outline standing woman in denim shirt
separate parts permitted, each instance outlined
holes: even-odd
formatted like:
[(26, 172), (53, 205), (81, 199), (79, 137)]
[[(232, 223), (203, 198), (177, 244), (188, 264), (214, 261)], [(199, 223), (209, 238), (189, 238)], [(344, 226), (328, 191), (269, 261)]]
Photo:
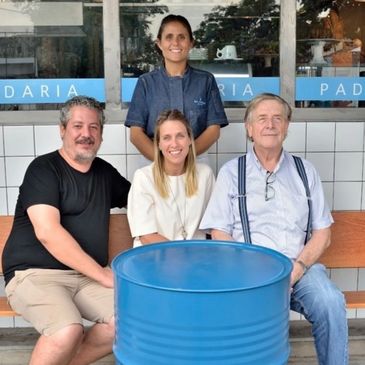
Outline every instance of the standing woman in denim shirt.
[(155, 122), (162, 111), (176, 109), (183, 113), (190, 123), (192, 128), (195, 140), (196, 154), (200, 155), (208, 150), (210, 146), (214, 144), (220, 135), (220, 128), (226, 126), (228, 123), (215, 79), (211, 73), (190, 67), (188, 63), (189, 50), (193, 47), (194, 41), (190, 24), (185, 17), (178, 15), (168, 15), (162, 20), (157, 37), (156, 46), (163, 59), (163, 65), (159, 68), (140, 76), (136, 86), (128, 112), (125, 125), (130, 128), (130, 140), (147, 159), (152, 161), (154, 156), (153, 147), (153, 142)]

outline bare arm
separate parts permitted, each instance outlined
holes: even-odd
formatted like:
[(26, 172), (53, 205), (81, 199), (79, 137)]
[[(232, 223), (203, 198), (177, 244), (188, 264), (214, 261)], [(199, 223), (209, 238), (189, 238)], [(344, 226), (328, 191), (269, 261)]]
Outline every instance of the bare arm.
[(60, 222), (60, 214), (58, 209), (52, 206), (43, 204), (38, 204), (28, 208), (27, 212), (34, 228), (36, 236), (50, 254), (67, 266), (85, 275), (98, 282), (105, 287), (113, 287), (113, 275), (110, 268), (104, 268), (101, 266), (81, 248), (77, 241), (71, 235), (68, 231), (64, 229)]
[[(330, 244), (330, 228), (321, 229), (313, 231), (311, 239), (307, 243), (297, 259), (303, 262), (308, 267), (314, 264), (318, 260), (325, 250)], [(291, 275), (291, 287), (302, 277), (304, 273), (303, 268), (300, 264), (294, 262), (293, 269)], [(224, 240), (235, 241), (230, 235), (223, 231), (215, 229), (211, 230), (212, 239), (217, 240)]]
[(220, 135), (220, 125), (211, 125), (196, 139), (195, 140), (195, 146), (197, 155), (199, 155), (203, 153), (209, 149), (218, 139)]
[(227, 233), (223, 231), (216, 229), (212, 229), (211, 232), (212, 239), (217, 240), (221, 240), (234, 241), (233, 237)]
[(152, 233), (150, 234), (144, 235), (139, 237), (142, 244), (150, 244), (159, 242), (163, 242), (168, 241), (168, 239), (162, 235), (158, 233)]
[(149, 137), (146, 134), (143, 128), (134, 126), (133, 126), (131, 127), (130, 128), (130, 140), (133, 145), (138, 149), (141, 154), (151, 161), (153, 161), (154, 157), (154, 154), (153, 143)]
[[(303, 262), (308, 267), (314, 264), (320, 257), (325, 250), (330, 244), (330, 240), (331, 234), (330, 227), (322, 229), (316, 230), (313, 231), (311, 239), (307, 243), (297, 259)], [(293, 267), (291, 275), (291, 287), (303, 276), (304, 272), (302, 266), (296, 262)]]

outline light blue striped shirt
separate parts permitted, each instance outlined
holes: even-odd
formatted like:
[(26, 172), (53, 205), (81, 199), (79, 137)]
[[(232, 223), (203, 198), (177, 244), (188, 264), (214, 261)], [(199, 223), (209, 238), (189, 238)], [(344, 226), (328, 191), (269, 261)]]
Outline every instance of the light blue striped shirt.
[[(269, 200), (265, 201), (265, 191), (267, 172), (261, 165), (252, 148), (247, 152), (246, 163), (246, 185), (247, 207), (252, 243), (279, 251), (291, 259), (295, 259), (303, 249), (305, 240), (308, 217), (308, 202), (304, 186), (294, 162), (292, 155), (285, 151), (282, 152), (279, 162), (275, 169), (271, 185), (273, 197)], [(235, 241), (244, 242), (238, 200), (238, 157), (224, 164), (219, 173), (215, 186), (206, 211), (200, 225), (200, 229), (218, 229), (231, 235)], [(321, 181), (318, 173), (310, 162), (303, 160), (311, 194), (312, 204), (312, 229), (316, 230), (329, 227), (333, 222), (332, 216), (325, 200)]]

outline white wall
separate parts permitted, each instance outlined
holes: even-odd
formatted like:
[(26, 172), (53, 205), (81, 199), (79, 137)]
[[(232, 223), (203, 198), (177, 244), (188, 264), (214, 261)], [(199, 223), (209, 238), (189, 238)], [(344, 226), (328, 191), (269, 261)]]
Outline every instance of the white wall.
[[(317, 167), (322, 180), (326, 197), (331, 209), (340, 210), (360, 210), (365, 209), (365, 173), (364, 122), (293, 122), (289, 128), (289, 133), (284, 145), (287, 150), (308, 159)], [(0, 126), (0, 215), (13, 214), (18, 193), (18, 188), (22, 181), (25, 170), (32, 159), (36, 156), (59, 148), (61, 143), (57, 126), (51, 121), (49, 125), (33, 126)], [(134, 172), (138, 166), (140, 156), (129, 141), (129, 130), (120, 124), (106, 124), (104, 131), (104, 139), (99, 155), (114, 165), (122, 175), (131, 180)], [(228, 160), (246, 151), (247, 145), (245, 133), (242, 123), (232, 123), (222, 130), (220, 140), (209, 150), (209, 163), (216, 173), (222, 164)], [(365, 289), (365, 269), (337, 269), (330, 272), (332, 278), (342, 290), (348, 290)], [(0, 321), (0, 327), (19, 326), (29, 325), (20, 318), (10, 318), (2, 317)], [(365, 310), (348, 310), (349, 318), (358, 317), (365, 317)], [(0, 277), (0, 295), (4, 295), (4, 283)], [(297, 314), (292, 314), (292, 318), (298, 318)]]

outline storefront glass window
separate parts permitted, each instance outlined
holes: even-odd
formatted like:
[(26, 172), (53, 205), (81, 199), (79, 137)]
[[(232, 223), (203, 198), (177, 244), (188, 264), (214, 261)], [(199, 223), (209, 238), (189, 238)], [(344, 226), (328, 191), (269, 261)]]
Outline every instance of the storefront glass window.
[[(19, 83), (6, 84), (2, 83), (3, 100), (9, 100), (9, 104), (1, 103), (0, 110), (35, 109), (54, 109), (58, 106), (48, 101), (51, 94), (72, 93), (72, 89), (65, 89), (61, 79), (84, 78), (104, 78), (102, 18), (102, 1), (40, 1), (0, 1), (0, 80), (11, 80), (18, 79)], [(42, 103), (30, 105), (24, 104), (18, 105), (15, 101), (23, 95), (32, 96), (36, 102), (39, 98)], [(61, 81), (50, 83), (38, 83), (34, 80), (56, 79)]]
[[(113, 94), (117, 104), (120, 99), (117, 85), (121, 76), (121, 98), (123, 107), (127, 108), (137, 79), (141, 74), (152, 70), (161, 64), (161, 58), (155, 50), (154, 43), (161, 20), (168, 14), (180, 14), (186, 17), (192, 26), (195, 40), (189, 61), (192, 66), (210, 71), (215, 75), (226, 107), (242, 106), (255, 95), (261, 92), (281, 93), (280, 86), (288, 80), (288, 91), (295, 85), (296, 107), (338, 107), (355, 108), (365, 106), (365, 0), (326, 0), (318, 2), (307, 0), (297, 0), (296, 39), (296, 59), (293, 51), (282, 63), (284, 76), (279, 70), (280, 52), (279, 36), (280, 14), (288, 18), (284, 24), (291, 21), (291, 13), (280, 12), (280, 7), (288, 10), (289, 1), (269, 0), (200, 0), (188, 2), (184, 0), (153, 0), (119, 1), (120, 50), (121, 72), (117, 71), (120, 65), (103, 47), (104, 39), (118, 52), (118, 13), (109, 11), (118, 7), (118, 1), (105, 2), (101, 0), (79, 1), (0, 1), (0, 110), (56, 110), (62, 102), (75, 94), (90, 93), (101, 101), (105, 100), (106, 91)], [(282, 36), (281, 50), (285, 49), (285, 40), (293, 39), (294, 29), (288, 29)], [(103, 28), (103, 7), (109, 10), (104, 15), (116, 22), (112, 26), (106, 21)], [(104, 75), (104, 66), (116, 72)], [(296, 67), (296, 78), (288, 64)], [(108, 85), (103, 83), (107, 77)]]
[(188, 2), (184, 0), (165, 0), (148, 2), (144, 1), (138, 2), (120, 1), (121, 51), (122, 74), (124, 78), (136, 78), (143, 73), (153, 70), (161, 64), (161, 59), (154, 47), (154, 42), (156, 38), (161, 20), (168, 14), (184, 15), (192, 26), (195, 42), (194, 48), (190, 52), (189, 63), (194, 67), (210, 71), (216, 76), (219, 86), (226, 91), (224, 96), (225, 106), (242, 106), (243, 101), (251, 99), (256, 77), (266, 77), (279, 76), (279, 37), (280, 9), (279, 2), (274, 0), (265, 1), (249, 0), (234, 1), (230, 0), (200, 0)]
[[(297, 106), (304, 107), (353, 107), (364, 106), (365, 84), (362, 78), (365, 74), (365, 0), (344, 0), (315, 2), (308, 0), (302, 0), (298, 2), (297, 21), (297, 57), (296, 61), (297, 77)], [(308, 91), (312, 89), (312, 94)]]

